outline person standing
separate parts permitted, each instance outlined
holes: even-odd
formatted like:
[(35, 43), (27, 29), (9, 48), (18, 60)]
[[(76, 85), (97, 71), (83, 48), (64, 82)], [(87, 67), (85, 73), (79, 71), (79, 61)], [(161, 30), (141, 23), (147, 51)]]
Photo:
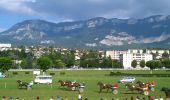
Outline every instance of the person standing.
[(78, 100), (82, 100), (82, 97), (80, 93), (79, 92), (78, 99)]

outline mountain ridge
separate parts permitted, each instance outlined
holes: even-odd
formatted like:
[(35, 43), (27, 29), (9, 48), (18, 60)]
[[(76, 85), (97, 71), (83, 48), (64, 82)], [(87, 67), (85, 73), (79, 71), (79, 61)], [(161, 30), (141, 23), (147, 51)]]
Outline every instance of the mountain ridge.
[(56, 23), (50, 22), (43, 20), (38, 19), (34, 20), (26, 20), (22, 22), (16, 24), (7, 30), (0, 33), (0, 42), (6, 42), (8, 41), (13, 44), (28, 45), (32, 45), (43, 44), (59, 46), (73, 48), (95, 48), (99, 49), (106, 48), (115, 48), (144, 47), (148, 46), (149, 47), (153, 46), (157, 47), (161, 46), (162, 47), (169, 48), (170, 40), (170, 16), (157, 15), (141, 19), (133, 19), (135, 18), (125, 19), (111, 18), (109, 19), (101, 17), (91, 18), (92, 19), (78, 21), (68, 22)]

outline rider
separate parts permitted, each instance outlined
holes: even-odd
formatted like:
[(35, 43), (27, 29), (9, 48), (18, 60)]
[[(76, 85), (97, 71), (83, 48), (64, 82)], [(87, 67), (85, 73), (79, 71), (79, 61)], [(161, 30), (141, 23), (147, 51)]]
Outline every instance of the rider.
[(114, 83), (114, 88), (116, 88), (116, 90), (119, 86), (117, 82), (115, 85)]
[(153, 81), (152, 80), (149, 84), (152, 86), (155, 86), (155, 82)]
[(148, 88), (148, 84), (144, 84), (144, 85), (143, 89), (147, 90)]

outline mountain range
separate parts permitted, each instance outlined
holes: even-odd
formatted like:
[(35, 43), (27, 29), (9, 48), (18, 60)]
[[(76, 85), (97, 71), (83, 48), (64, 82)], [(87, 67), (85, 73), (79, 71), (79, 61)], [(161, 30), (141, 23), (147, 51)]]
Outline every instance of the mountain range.
[(83, 48), (106, 49), (116, 49), (139, 48), (153, 47), (158, 48), (169, 48), (170, 42), (170, 16), (156, 15), (155, 16), (151, 16), (146, 18), (140, 19), (135, 19), (131, 18), (127, 19), (123, 19), (113, 18), (109, 19), (101, 17), (98, 17), (87, 20), (68, 22), (54, 23), (43, 20), (26, 20), (22, 22), (16, 24), (7, 30), (0, 33), (0, 42), (3, 43), (10, 43), (14, 45), (37, 45), (41, 44), (46, 45), (53, 45), (58, 47), (77, 48)]

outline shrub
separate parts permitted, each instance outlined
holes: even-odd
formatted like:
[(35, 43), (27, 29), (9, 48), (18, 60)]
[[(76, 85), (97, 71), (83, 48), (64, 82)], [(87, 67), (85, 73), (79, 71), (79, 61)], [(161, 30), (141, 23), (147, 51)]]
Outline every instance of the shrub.
[(117, 75), (121, 75), (122, 73), (118, 71), (116, 73)]
[(25, 72), (25, 74), (30, 74), (30, 72)]
[(50, 73), (50, 75), (54, 76), (56, 74), (54, 73)]
[(60, 72), (60, 75), (65, 75), (67, 73), (63, 72)]
[(111, 75), (115, 75), (115, 72), (111, 71), (110, 74)]
[(19, 73), (17, 72), (13, 72), (13, 75), (17, 75)]

